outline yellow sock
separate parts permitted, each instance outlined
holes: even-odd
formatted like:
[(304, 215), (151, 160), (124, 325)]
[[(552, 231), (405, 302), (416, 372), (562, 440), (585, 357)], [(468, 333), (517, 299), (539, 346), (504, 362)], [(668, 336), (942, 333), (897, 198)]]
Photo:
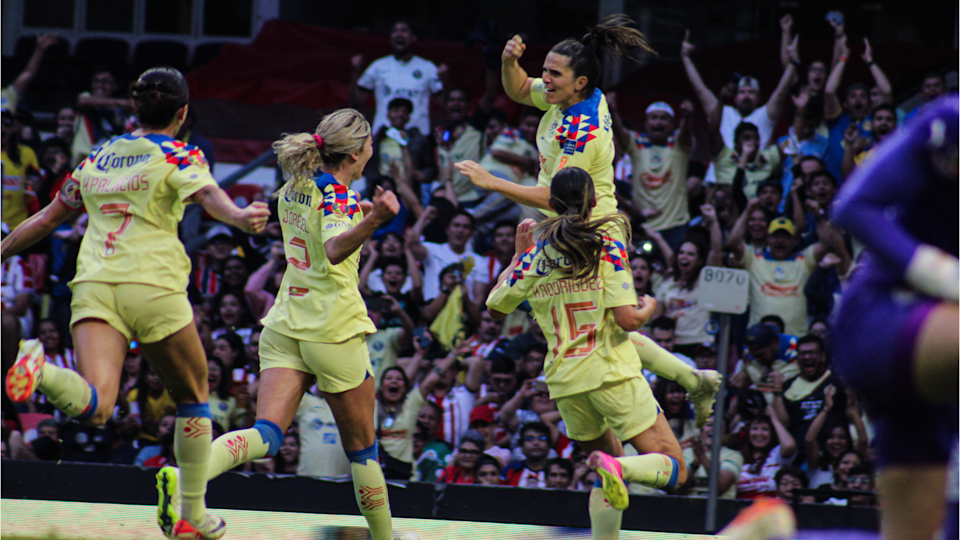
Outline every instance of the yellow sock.
[(88, 420), (95, 413), (97, 406), (97, 395), (93, 386), (77, 372), (56, 366), (48, 362), (43, 365), (41, 378), (38, 388), (56, 408), (82, 422)]
[(180, 469), (180, 487), (182, 498), (182, 509), (181, 516), (194, 524), (204, 523), (206, 511), (204, 498), (207, 484), (207, 470), (211, 447), (212, 425), (208, 404), (202, 404), (182, 404), (177, 407), (177, 415), (174, 448), (178, 468)]
[(633, 342), (640, 357), (643, 368), (649, 370), (660, 377), (675, 381), (689, 391), (694, 390), (699, 382), (693, 372), (693, 368), (679, 359), (675, 355), (659, 346), (650, 338), (637, 332), (631, 332), (630, 337)]
[(590, 493), (589, 502), (589, 512), (591, 524), (591, 536), (592, 540), (618, 540), (621, 524), (623, 512), (612, 507), (605, 499), (602, 487), (593, 487)]
[(351, 470), (357, 502), (361, 512), (367, 522), (373, 540), (394, 540), (387, 488), (381, 467), (377, 459), (377, 446), (375, 442), (370, 448), (354, 452), (346, 452), (351, 464)]
[(653, 453), (615, 458), (621, 463), (624, 481), (639, 483), (649, 487), (669, 489), (676, 487), (679, 470), (679, 466), (676, 460), (664, 454)]

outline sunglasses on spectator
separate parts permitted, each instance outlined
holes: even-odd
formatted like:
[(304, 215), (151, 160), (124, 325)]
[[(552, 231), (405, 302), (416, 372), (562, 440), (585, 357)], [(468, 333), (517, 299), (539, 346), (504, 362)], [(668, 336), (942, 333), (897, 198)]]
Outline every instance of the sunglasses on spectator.
[(480, 455), (483, 453), (479, 450), (473, 450), (461, 448), (458, 451), (458, 453), (468, 455)]
[(549, 439), (548, 437), (544, 435), (538, 436), (530, 436), (528, 435), (523, 438), (524, 442), (544, 441), (548, 441)]

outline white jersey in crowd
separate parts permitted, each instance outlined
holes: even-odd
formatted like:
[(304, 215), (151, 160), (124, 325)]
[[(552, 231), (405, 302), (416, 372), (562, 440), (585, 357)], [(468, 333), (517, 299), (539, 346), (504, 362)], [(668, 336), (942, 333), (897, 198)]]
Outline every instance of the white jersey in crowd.
[(447, 243), (441, 244), (424, 241), (423, 246), (428, 250), (428, 257), (423, 261), (424, 275), (423, 295), (425, 300), (435, 299), (440, 293), (440, 275), (443, 269), (453, 264), (460, 262), (464, 265), (463, 280), (465, 281), (467, 294), (472, 296), (474, 284), (478, 277), (480, 271), (478, 267), (482, 260), (480, 256), (469, 249), (465, 249), (463, 253), (459, 254), (455, 253)]
[(414, 107), (407, 127), (416, 127), (424, 134), (430, 134), (429, 106), (431, 95), (442, 90), (442, 84), (437, 74), (437, 68), (434, 63), (415, 55), (405, 62), (401, 61), (390, 55), (374, 61), (366, 70), (357, 82), (359, 86), (374, 92), (376, 101), (376, 111), (373, 128), (375, 134), (381, 126), (389, 126), (387, 118), (387, 108), (390, 101), (396, 98), (405, 98), (410, 100)]

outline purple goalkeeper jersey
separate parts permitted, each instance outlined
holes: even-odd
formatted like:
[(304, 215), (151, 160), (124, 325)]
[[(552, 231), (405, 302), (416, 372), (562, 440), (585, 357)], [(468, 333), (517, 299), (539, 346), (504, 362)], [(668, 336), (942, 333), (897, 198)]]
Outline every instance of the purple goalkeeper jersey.
[(871, 252), (862, 270), (867, 281), (894, 286), (903, 283), (906, 270), (917, 248), (922, 244), (929, 244), (957, 257), (958, 251), (960, 220), (957, 155), (960, 103), (957, 95), (951, 95), (929, 105), (899, 132), (881, 145), (872, 159), (858, 169), (844, 185), (834, 203), (833, 220), (864, 243)]

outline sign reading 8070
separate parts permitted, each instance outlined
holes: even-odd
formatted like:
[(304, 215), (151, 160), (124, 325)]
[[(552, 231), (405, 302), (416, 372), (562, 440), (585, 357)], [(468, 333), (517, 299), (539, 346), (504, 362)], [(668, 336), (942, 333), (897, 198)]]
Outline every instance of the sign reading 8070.
[(749, 272), (743, 270), (709, 266), (703, 268), (700, 275), (699, 303), (702, 308), (714, 312), (736, 314), (744, 313), (747, 309), (750, 278)]

